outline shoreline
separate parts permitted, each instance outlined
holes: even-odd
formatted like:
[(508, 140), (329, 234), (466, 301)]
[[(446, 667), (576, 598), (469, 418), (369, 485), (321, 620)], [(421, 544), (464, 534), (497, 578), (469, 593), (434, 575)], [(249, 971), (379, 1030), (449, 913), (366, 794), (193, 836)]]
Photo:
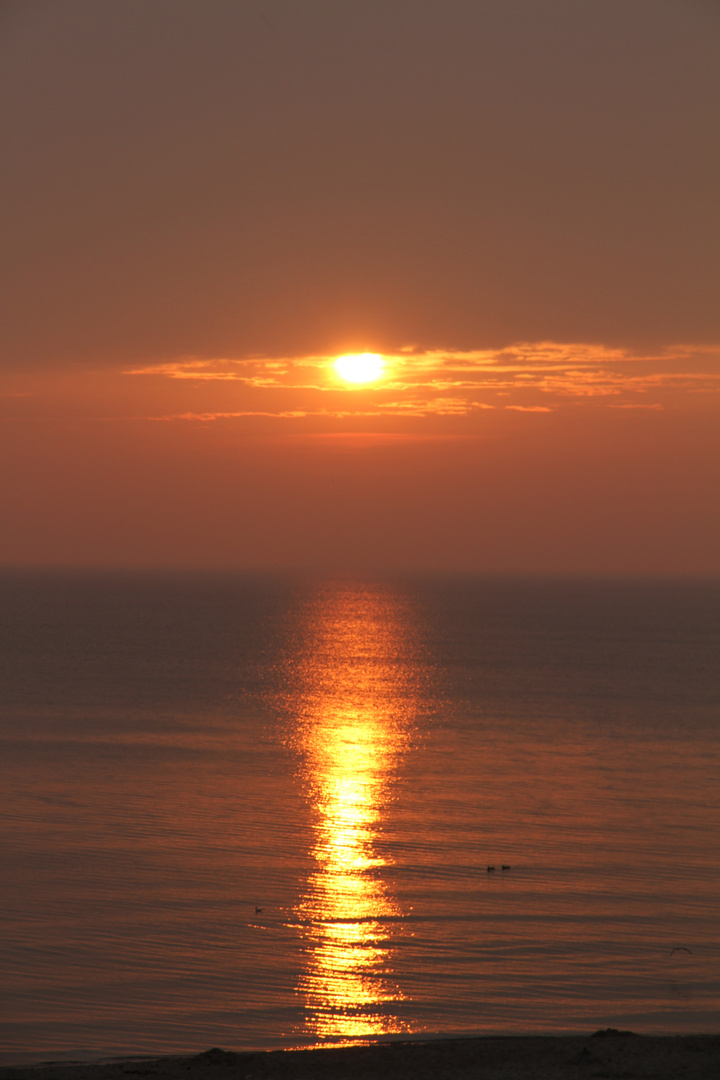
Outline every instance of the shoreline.
[(588, 1035), (529, 1035), (483, 1036), (410, 1041), (378, 1042), (360, 1046), (242, 1052), (214, 1048), (195, 1055), (123, 1058), (92, 1062), (54, 1062), (0, 1067), (0, 1080), (135, 1080), (140, 1077), (161, 1080), (245, 1080), (337, 1080), (338, 1076), (356, 1080), (464, 1080), (477, 1076), (485, 1080), (570, 1080), (581, 1078), (668, 1080), (715, 1080), (720, 1074), (720, 1034), (674, 1035), (644, 1035), (607, 1029)]

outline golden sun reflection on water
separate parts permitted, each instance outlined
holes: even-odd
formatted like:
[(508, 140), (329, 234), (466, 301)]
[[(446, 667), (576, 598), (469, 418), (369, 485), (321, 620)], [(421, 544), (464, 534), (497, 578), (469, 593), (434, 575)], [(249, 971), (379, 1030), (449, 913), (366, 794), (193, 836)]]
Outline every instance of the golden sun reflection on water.
[(393, 780), (408, 740), (413, 710), (413, 690), (402, 682), (397, 658), (407, 649), (407, 615), (391, 591), (353, 587), (322, 595), (314, 608), (305, 635), (305, 660), (301, 669), (300, 738), (306, 790), (312, 802), (314, 837), (312, 870), (297, 912), (306, 936), (306, 965), (298, 988), (305, 1001), (306, 1030), (321, 1039), (367, 1038), (407, 1029), (394, 1014), (392, 1003), (403, 999), (393, 979), (393, 959), (402, 927), (402, 910), (385, 885), (383, 870), (390, 860), (380, 844), (387, 807), (393, 796)]

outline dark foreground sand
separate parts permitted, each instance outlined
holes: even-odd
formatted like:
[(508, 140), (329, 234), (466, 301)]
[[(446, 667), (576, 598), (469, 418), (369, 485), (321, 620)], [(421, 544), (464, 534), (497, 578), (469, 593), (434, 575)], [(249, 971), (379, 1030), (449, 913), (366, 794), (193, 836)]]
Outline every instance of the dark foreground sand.
[(193, 1057), (136, 1058), (88, 1064), (52, 1064), (0, 1069), (0, 1080), (164, 1080), (304, 1080), (344, 1078), (351, 1080), (464, 1080), (471, 1077), (486, 1080), (570, 1080), (654, 1078), (673, 1080), (720, 1080), (720, 1035), (643, 1037), (608, 1029), (587, 1037), (484, 1037), (416, 1042), (392, 1042), (359, 1047), (248, 1053), (228, 1052), (215, 1048)]

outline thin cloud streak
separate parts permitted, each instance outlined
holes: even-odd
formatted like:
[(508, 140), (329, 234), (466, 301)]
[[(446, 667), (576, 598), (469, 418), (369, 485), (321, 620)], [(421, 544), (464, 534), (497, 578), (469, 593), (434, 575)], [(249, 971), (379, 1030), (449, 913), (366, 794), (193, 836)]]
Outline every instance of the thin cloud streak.
[[(589, 401), (600, 406), (661, 410), (679, 396), (715, 394), (720, 390), (720, 347), (681, 345), (652, 354), (639, 354), (593, 343), (521, 343), (498, 350), (402, 350), (395, 354), (384, 353), (385, 378), (361, 387), (345, 384), (334, 369), (335, 356), (219, 358), (215, 359), (186, 358), (128, 370), (126, 376), (178, 380), (192, 384), (231, 383), (252, 396), (240, 409), (189, 410), (152, 419), (203, 419), (257, 417), (299, 418), (318, 417), (328, 418), (465, 416), (487, 409), (507, 409), (519, 412), (548, 412)], [(652, 394), (652, 402), (636, 400)]]

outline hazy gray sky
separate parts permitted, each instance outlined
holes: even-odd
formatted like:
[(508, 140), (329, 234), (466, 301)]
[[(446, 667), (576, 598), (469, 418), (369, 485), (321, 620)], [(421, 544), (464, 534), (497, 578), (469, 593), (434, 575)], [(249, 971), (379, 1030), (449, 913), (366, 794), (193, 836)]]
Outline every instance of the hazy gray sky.
[(0, 26), (4, 260), (2, 354), (5, 363), (108, 358), (122, 362), (180, 355), (298, 354), (360, 345), (474, 348), (540, 339), (646, 343), (720, 340), (718, 257), (720, 239), (720, 4), (698, 0), (202, 0), (23, 0), (3, 5)]
[[(720, 573), (720, 3), (689, 0), (24, 0), (0, 4), (1, 301), (0, 345), (0, 562), (28, 564), (455, 569), (474, 571)], [(333, 359), (347, 350), (384, 354), (383, 378), (362, 388), (339, 379)]]

